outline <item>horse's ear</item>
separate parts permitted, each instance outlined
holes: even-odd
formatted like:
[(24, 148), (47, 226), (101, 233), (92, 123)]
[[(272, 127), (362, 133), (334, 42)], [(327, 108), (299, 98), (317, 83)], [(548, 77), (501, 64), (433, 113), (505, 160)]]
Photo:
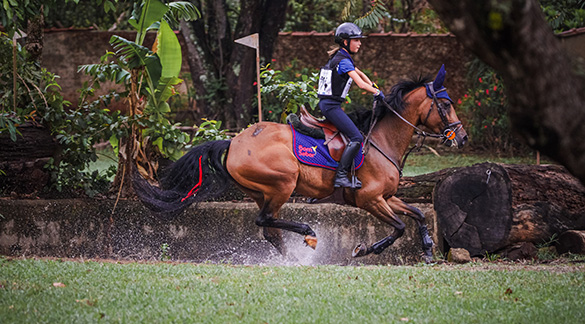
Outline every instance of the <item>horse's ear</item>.
[(443, 85), (445, 78), (446, 71), (445, 70), (444, 64), (443, 64), (440, 69), (434, 81), (433, 82), (433, 87), (435, 91), (437, 91), (443, 88)]

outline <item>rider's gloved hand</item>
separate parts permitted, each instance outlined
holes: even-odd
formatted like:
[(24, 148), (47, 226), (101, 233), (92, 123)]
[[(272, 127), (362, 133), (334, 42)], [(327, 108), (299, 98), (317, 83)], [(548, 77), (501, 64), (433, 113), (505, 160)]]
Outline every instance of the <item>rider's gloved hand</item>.
[(378, 89), (378, 91), (374, 96), (374, 100), (378, 101), (382, 101), (386, 98), (385, 97), (382, 91)]

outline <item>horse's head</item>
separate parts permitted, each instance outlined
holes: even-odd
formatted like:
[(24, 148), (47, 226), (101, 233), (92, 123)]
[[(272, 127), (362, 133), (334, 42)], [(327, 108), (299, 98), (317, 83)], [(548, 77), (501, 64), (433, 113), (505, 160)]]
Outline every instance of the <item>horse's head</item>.
[(456, 147), (460, 148), (464, 146), (468, 139), (467, 134), (458, 118), (454, 108), (453, 102), (447, 93), (446, 89), (443, 85), (445, 78), (445, 70), (444, 65), (442, 65), (434, 81), (430, 82), (425, 85), (426, 89), (426, 95), (431, 102), (428, 111), (421, 112), (421, 123), (435, 133), (440, 134), (445, 145), (452, 147)]

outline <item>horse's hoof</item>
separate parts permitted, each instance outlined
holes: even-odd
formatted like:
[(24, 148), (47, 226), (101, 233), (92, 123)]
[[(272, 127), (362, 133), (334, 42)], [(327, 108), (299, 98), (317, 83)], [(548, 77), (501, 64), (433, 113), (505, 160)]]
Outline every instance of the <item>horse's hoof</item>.
[(359, 257), (367, 255), (367, 249), (366, 245), (362, 243), (363, 244), (358, 244), (354, 249), (352, 253), (352, 257)]
[(306, 235), (304, 240), (306, 245), (307, 245), (313, 249), (316, 249), (317, 243), (317, 239), (315, 236), (307, 235)]
[(431, 252), (429, 251), (425, 251), (425, 253), (423, 255), (423, 260), (426, 264), (430, 264), (433, 263), (433, 256)]

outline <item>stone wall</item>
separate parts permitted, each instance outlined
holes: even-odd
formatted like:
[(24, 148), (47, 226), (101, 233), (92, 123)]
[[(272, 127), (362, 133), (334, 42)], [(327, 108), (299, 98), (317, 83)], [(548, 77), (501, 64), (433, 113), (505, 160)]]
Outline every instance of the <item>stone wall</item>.
[[(284, 204), (280, 218), (308, 223), (315, 231), (319, 240), (316, 250), (304, 246), (303, 236), (285, 231), (284, 237), (290, 256), (286, 259), (281, 257), (271, 245), (262, 238), (262, 230), (253, 223), (259, 210), (254, 203), (237, 203), (229, 202), (201, 203), (188, 209), (182, 216), (169, 220), (160, 219), (152, 215), (140, 202), (121, 200), (112, 216), (113, 200), (87, 200), (75, 199), (53, 200), (22, 200), (0, 199), (0, 254), (11, 256), (41, 256), (79, 258), (106, 258), (136, 260), (156, 260), (161, 258), (163, 244), (169, 244), (168, 254), (174, 260), (198, 262), (228, 262), (250, 264), (335, 264), (346, 265), (369, 264), (398, 264), (419, 262), (422, 251), (417, 227), (411, 218), (402, 217), (407, 226), (405, 234), (383, 253), (356, 259), (351, 258), (351, 250), (359, 243), (371, 244), (391, 233), (391, 227), (382, 223), (364, 211), (355, 208), (328, 204), (312, 205), (297, 203)], [(427, 218), (431, 237), (438, 243), (435, 215), (431, 204), (412, 204), (424, 212)]]
[[(404, 78), (421, 75), (435, 75), (442, 63), (446, 65), (447, 72), (446, 87), (448, 87), (450, 96), (455, 100), (461, 97), (467, 88), (465, 79), (466, 73), (466, 64), (471, 57), (453, 35), (447, 34), (423, 34), (373, 34), (363, 41), (362, 49), (355, 59), (357, 66), (376, 73), (370, 76), (373, 81), (386, 80), (386, 86), (383, 90), (388, 91), (391, 85)], [(78, 91), (87, 77), (76, 71), (79, 65), (99, 63), (100, 57), (108, 51), (112, 51), (109, 41), (112, 35), (116, 34), (133, 41), (136, 33), (120, 31), (113, 32), (85, 30), (47, 30), (44, 37), (43, 66), (61, 77), (59, 81), (65, 98), (76, 105), (79, 96)], [(299, 67), (310, 67), (316, 70), (327, 61), (327, 51), (332, 44), (332, 33), (280, 33), (275, 47), (273, 67), (281, 69), (295, 58)], [(183, 49), (183, 72), (189, 72), (189, 66), (186, 60), (188, 56), (182, 35), (178, 33), (178, 37)], [(152, 45), (155, 34), (150, 33), (144, 43), (147, 47)], [(112, 85), (108, 84), (103, 88), (108, 89)], [(121, 103), (115, 108), (123, 107)]]
[[(363, 40), (361, 50), (355, 57), (356, 66), (372, 72), (370, 78), (376, 82), (384, 79), (386, 85), (383, 90), (388, 92), (390, 87), (401, 79), (422, 75), (435, 75), (442, 63), (446, 65), (447, 75), (445, 84), (452, 99), (456, 101), (463, 96), (469, 86), (466, 80), (467, 64), (473, 57), (452, 34), (402, 34), (387, 33), (383, 34), (371, 34)], [(77, 66), (85, 64), (98, 63), (101, 56), (107, 51), (112, 51), (109, 41), (112, 35), (116, 34), (128, 39), (134, 39), (135, 32), (118, 31), (114, 32), (83, 30), (47, 30), (44, 37), (45, 44), (42, 65), (62, 78), (59, 81), (66, 99), (76, 104), (78, 99), (78, 90), (86, 78), (77, 72)], [(273, 67), (281, 69), (295, 59), (298, 67), (307, 67), (317, 70), (328, 60), (327, 51), (333, 44), (333, 33), (299, 32), (279, 33), (275, 47)], [(585, 27), (563, 33), (558, 35), (571, 56), (585, 57)], [(178, 37), (183, 49), (183, 72), (189, 72), (186, 48), (182, 34), (178, 33)], [(151, 46), (156, 36), (152, 33), (147, 36), (144, 46)]]
[[(371, 34), (363, 40), (361, 49), (353, 58), (359, 69), (372, 71), (369, 76), (372, 81), (386, 80), (383, 91), (388, 92), (392, 86), (402, 79), (428, 75), (435, 76), (442, 64), (445, 64), (447, 75), (445, 84), (452, 99), (456, 101), (464, 94), (468, 87), (466, 80), (467, 64), (473, 57), (469, 54), (452, 34), (399, 34), (388, 33), (384, 34)], [(296, 59), (299, 67), (318, 68), (326, 63), (328, 59), (327, 51), (334, 45), (332, 33), (298, 32), (280, 33), (274, 55), (274, 65), (277, 70)]]
[[(61, 87), (64, 98), (76, 106), (79, 99), (79, 90), (88, 79), (90, 78), (83, 73), (78, 73), (78, 67), (82, 65), (100, 63), (100, 58), (108, 51), (113, 52), (114, 50), (109, 43), (110, 39), (114, 34), (129, 40), (134, 40), (137, 34), (132, 31), (118, 31), (114, 32), (87, 30), (64, 29), (66, 30), (46, 30), (44, 37), (44, 46), (42, 60), (42, 64), (47, 70), (60, 76), (58, 82)], [(102, 87), (103, 88), (96, 93), (101, 94), (108, 93), (110, 89), (117, 88), (116, 85), (110, 82), (105, 82)], [(156, 34), (151, 32), (147, 34), (143, 45), (147, 47), (152, 47)], [(182, 72), (189, 72), (189, 67), (186, 60), (186, 56), (184, 53), (183, 57)], [(121, 109), (125, 109), (125, 104), (121, 102), (117, 103), (113, 103), (109, 108)], [(185, 49), (184, 43), (184, 39), (179, 32), (178, 37), (183, 49)], [(186, 92), (186, 88), (180, 91)]]

